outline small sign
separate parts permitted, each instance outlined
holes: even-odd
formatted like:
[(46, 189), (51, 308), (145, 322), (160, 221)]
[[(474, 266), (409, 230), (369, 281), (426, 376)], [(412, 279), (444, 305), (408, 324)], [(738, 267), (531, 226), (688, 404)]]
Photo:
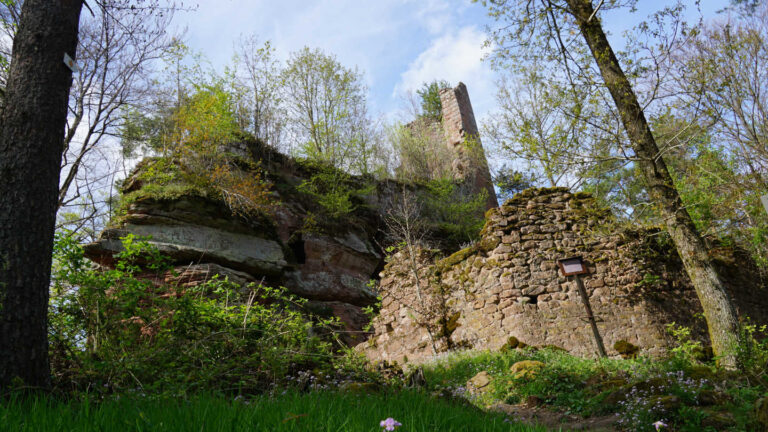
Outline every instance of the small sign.
[(763, 204), (765, 209), (766, 209), (766, 212), (768, 212), (768, 194), (761, 196), (761, 200)]
[(78, 66), (74, 59), (73, 59), (66, 53), (64, 53), (64, 62), (67, 67), (74, 73), (77, 73), (79, 70)]
[(572, 257), (569, 258), (558, 260), (558, 264), (563, 275), (567, 276), (585, 274), (589, 273), (581, 257)]

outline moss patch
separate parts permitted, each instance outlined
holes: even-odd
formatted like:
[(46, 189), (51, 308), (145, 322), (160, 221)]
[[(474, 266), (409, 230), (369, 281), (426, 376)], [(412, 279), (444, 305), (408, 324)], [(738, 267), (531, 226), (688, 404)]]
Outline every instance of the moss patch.
[(623, 339), (618, 341), (614, 344), (614, 348), (622, 357), (626, 359), (631, 358), (635, 358), (639, 351), (639, 347)]

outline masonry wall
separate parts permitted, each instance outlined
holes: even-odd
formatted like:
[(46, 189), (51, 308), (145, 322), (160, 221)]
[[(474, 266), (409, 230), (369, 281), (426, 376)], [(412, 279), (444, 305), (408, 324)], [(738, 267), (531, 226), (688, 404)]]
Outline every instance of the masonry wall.
[[(533, 346), (556, 345), (580, 356), (596, 356), (596, 349), (583, 304), (573, 281), (561, 276), (556, 264), (557, 259), (579, 255), (587, 262), (591, 274), (583, 277), (591, 306), (598, 320), (598, 327), (610, 356), (619, 356), (613, 348), (615, 341), (624, 340), (638, 346), (643, 354), (656, 356), (664, 353), (674, 342), (666, 332), (666, 325), (673, 322), (693, 328), (695, 337), (707, 340), (699, 303), (677, 255), (664, 233), (657, 230), (636, 231), (619, 229), (609, 212), (598, 208), (591, 197), (558, 189), (527, 190), (497, 209), (491, 210), (481, 239), (476, 245), (441, 260), (435, 260), (436, 252), (420, 250), (411, 261), (405, 250), (391, 258), (381, 274), (382, 309), (373, 322), (375, 335), (359, 347), (371, 360), (404, 361), (423, 361), (437, 353), (460, 348), (499, 350), (511, 336)], [(749, 316), (757, 323), (768, 323), (768, 296), (764, 295), (766, 284), (748, 262), (727, 249), (715, 249), (716, 260), (726, 265), (723, 272), (740, 314)]]
[(452, 168), (455, 178), (471, 181), (476, 191), (486, 190), (488, 194), (487, 209), (493, 208), (498, 206), (497, 200), (486, 158), (482, 145), (472, 106), (466, 86), (460, 82), (457, 87), (441, 89), (440, 94), (442, 109), (443, 124), (446, 143), (453, 151), (456, 156), (452, 163)]

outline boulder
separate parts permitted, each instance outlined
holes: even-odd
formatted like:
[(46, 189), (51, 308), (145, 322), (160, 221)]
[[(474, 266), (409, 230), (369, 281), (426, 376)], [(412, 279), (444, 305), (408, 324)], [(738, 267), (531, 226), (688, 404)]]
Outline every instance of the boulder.
[(296, 270), (285, 274), (285, 286), (295, 294), (312, 300), (331, 301), (340, 301), (361, 306), (372, 304), (376, 298), (376, 294), (368, 286), (370, 279), (374, 277), (382, 257), (367, 240), (363, 240), (361, 235), (349, 231), (343, 236), (334, 237), (315, 234), (308, 235), (303, 238), (302, 260), (296, 266)]
[(525, 360), (517, 362), (510, 367), (510, 371), (515, 379), (529, 378), (533, 378), (546, 366), (543, 362), (532, 360)]
[(467, 381), (466, 386), (467, 389), (470, 394), (479, 394), (484, 392), (488, 390), (488, 387), (491, 381), (491, 377), (487, 371), (481, 371), (469, 380)]

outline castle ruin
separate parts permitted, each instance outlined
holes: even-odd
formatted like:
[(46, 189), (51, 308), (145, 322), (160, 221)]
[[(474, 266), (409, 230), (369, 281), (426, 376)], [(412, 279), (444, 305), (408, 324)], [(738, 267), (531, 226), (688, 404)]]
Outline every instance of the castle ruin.
[(440, 90), (440, 96), (442, 107), (443, 126), (446, 144), (454, 154), (451, 169), (455, 179), (469, 182), (474, 192), (487, 191), (488, 195), (486, 206), (487, 209), (498, 207), (497, 199), (484, 150), (481, 142), (477, 125), (467, 89), (464, 83), (460, 82), (455, 88), (445, 88)]

